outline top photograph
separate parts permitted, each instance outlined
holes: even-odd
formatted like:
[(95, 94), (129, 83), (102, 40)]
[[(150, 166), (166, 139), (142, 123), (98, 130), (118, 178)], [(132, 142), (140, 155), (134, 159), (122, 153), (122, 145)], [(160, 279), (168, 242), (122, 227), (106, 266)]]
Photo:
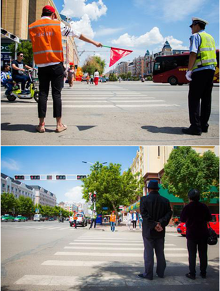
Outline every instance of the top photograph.
[(107, 145), (219, 145), (219, 0), (213, 0), (157, 0), (110, 0), (1, 0), (1, 144), (5, 146), (22, 145), (62, 146)]

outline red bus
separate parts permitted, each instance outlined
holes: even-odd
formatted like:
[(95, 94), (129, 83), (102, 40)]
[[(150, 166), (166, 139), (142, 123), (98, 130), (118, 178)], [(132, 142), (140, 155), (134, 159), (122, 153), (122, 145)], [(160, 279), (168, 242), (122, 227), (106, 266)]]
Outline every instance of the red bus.
[[(172, 85), (181, 85), (189, 83), (189, 82), (185, 77), (186, 72), (188, 68), (189, 52), (185, 52), (187, 53), (165, 56), (160, 56), (156, 57), (154, 65), (153, 74), (153, 82), (158, 83), (169, 83)], [(215, 82), (213, 83), (219, 83), (219, 50), (216, 51), (217, 59), (217, 65), (213, 81)]]

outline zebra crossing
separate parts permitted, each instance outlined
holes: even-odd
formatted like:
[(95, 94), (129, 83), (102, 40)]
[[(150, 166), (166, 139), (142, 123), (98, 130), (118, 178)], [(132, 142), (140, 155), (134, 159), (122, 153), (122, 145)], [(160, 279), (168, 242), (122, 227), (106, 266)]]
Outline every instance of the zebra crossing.
[(28, 230), (32, 229), (37, 230), (46, 230), (53, 231), (51, 230), (65, 231), (63, 230), (75, 231), (75, 228), (69, 226), (69, 224), (65, 226), (52, 226), (51, 224), (48, 226), (31, 225), (27, 226), (23, 225), (8, 225), (8, 222), (6, 226), (6, 223), (4, 226), (2, 223), (1, 227), (4, 228), (20, 229), (24, 230)]
[[(165, 286), (172, 286), (178, 288), (178, 286), (199, 285), (205, 284), (209, 288), (210, 281), (212, 284), (215, 278), (190, 280), (184, 276), (188, 269), (188, 255), (186, 247), (179, 247), (172, 241), (171, 237), (166, 240), (165, 245), (165, 254), (167, 262), (166, 277), (162, 279), (155, 277), (153, 281), (138, 279), (137, 274), (144, 271), (143, 252), (143, 242), (140, 233), (116, 233), (106, 232), (102, 233), (95, 231), (87, 232), (71, 242), (60, 251), (54, 253), (54, 257), (42, 262), (41, 265), (49, 271), (42, 274), (28, 274), (15, 281), (13, 285), (46, 286), (49, 288), (51, 286), (61, 286), (64, 288), (70, 286), (75, 290), (85, 287), (89, 288), (96, 287), (116, 287), (120, 288), (125, 287)], [(51, 276), (51, 268), (53, 268), (69, 270), (69, 274), (64, 276), (55, 274)], [(209, 265), (218, 270), (218, 262), (209, 262)]]
[[(62, 91), (62, 108), (73, 108), (80, 109), (78, 108), (93, 109), (118, 109), (123, 110), (131, 108), (138, 109), (148, 108), (155, 107), (176, 107), (180, 105), (169, 103), (162, 99), (150, 96), (143, 91), (137, 91), (122, 87), (112, 84), (101, 84), (97, 87), (92, 85), (82, 84), (75, 83), (73, 88), (68, 88), (66, 83)], [(18, 102), (9, 103), (5, 102), (6, 99), (3, 94), (2, 99), (2, 108), (7, 108), (11, 107), (18, 108), (36, 108), (37, 106), (36, 102), (33, 100), (27, 103), (26, 100), (20, 100), (18, 104)], [(48, 100), (47, 107), (52, 109), (53, 105), (52, 97), (50, 93)]]

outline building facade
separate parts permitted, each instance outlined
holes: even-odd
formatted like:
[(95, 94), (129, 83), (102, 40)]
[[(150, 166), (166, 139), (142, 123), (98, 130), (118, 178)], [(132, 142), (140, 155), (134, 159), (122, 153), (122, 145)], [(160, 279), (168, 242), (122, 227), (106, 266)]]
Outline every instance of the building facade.
[(34, 189), (35, 195), (35, 204), (40, 204), (44, 206), (56, 207), (56, 198), (55, 194), (54, 194), (47, 190), (42, 187), (35, 185), (34, 186), (30, 186)]
[(69, 212), (73, 212), (74, 211), (78, 212), (78, 208), (76, 204), (72, 203), (73, 204), (69, 203), (61, 202), (57, 205), (60, 207), (65, 210)]
[[(49, 5), (54, 7), (56, 11), (57, 17), (59, 21), (63, 21), (59, 13), (54, 4), (53, 0), (1, 0), (1, 6), (2, 10), (1, 27), (6, 30), (20, 38), (22, 40), (30, 40), (28, 30), (28, 26), (35, 21), (41, 18), (42, 9), (45, 5)], [(68, 66), (70, 62), (74, 62), (75, 66), (79, 64), (79, 58), (77, 48), (73, 37), (67, 37), (63, 36), (62, 39), (63, 48), (64, 56), (64, 65)], [(10, 39), (2, 37), (2, 43), (4, 43), (4, 46), (8, 46), (12, 42)], [(6, 48), (6, 52), (10, 49)], [(14, 58), (14, 56), (10, 56), (10, 58)], [(2, 60), (2, 66), (4, 61)], [(11, 61), (9, 59), (8, 63)]]
[(32, 187), (14, 179), (2, 173), (1, 174), (1, 193), (12, 193), (15, 197), (17, 200), (20, 196), (24, 196), (25, 198), (30, 197), (34, 204), (35, 198), (35, 193)]

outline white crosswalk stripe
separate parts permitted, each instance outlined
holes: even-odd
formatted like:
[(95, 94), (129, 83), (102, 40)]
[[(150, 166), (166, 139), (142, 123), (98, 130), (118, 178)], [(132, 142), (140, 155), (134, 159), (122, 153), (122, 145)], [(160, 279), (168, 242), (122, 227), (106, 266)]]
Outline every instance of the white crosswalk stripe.
[[(92, 287), (127, 287), (132, 286), (133, 288), (141, 286), (162, 286), (166, 285), (173, 286), (196, 285), (207, 284), (207, 289), (210, 282), (212, 282), (213, 278), (209, 279), (209, 281), (199, 278), (193, 281), (188, 279), (183, 275), (181, 276), (173, 274), (166, 277), (162, 280), (155, 277), (153, 281), (137, 279), (137, 269), (142, 271), (144, 266), (143, 257), (143, 243), (141, 233), (135, 233), (133, 237), (126, 235), (126, 237), (119, 233), (115, 233), (114, 238), (111, 233), (99, 233), (95, 232), (92, 234), (84, 234), (68, 244), (71, 246), (64, 246), (64, 250), (54, 253), (54, 259), (46, 260), (40, 264), (46, 268), (66, 268), (71, 267), (72, 276), (52, 275), (50, 271), (43, 274), (25, 275), (13, 283), (17, 285), (44, 286), (71, 286), (71, 288)], [(166, 239), (165, 246), (165, 256), (167, 259), (167, 268), (187, 268), (188, 264), (188, 253), (186, 248), (180, 248), (174, 243), (167, 243)], [(218, 271), (218, 262), (209, 262), (209, 265)], [(101, 271), (101, 276), (96, 275)], [(126, 276), (128, 269), (130, 274)], [(78, 276), (80, 270), (82, 270)], [(72, 249), (75, 251), (70, 251)]]

